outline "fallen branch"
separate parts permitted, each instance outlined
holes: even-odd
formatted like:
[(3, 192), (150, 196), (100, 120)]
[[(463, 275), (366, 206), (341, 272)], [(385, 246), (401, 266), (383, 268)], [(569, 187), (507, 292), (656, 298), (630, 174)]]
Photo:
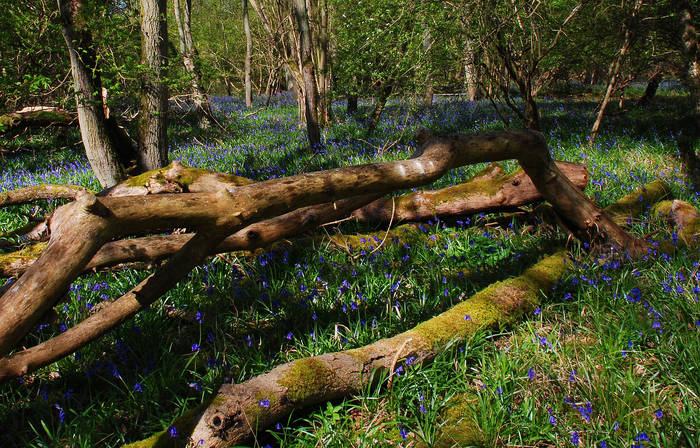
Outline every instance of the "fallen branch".
[(77, 114), (55, 107), (41, 106), (29, 107), (13, 112), (2, 115), (0, 115), (0, 133), (16, 133), (28, 128), (35, 127), (58, 126), (72, 126), (77, 124)]
[(39, 200), (54, 199), (75, 199), (76, 195), (81, 192), (91, 192), (82, 186), (64, 185), (38, 185), (26, 187), (20, 189), (7, 191), (0, 193), (0, 207), (27, 203)]
[[(647, 249), (644, 244), (622, 230), (561, 173), (550, 157), (542, 135), (531, 130), (466, 136), (435, 137), (428, 134), (419, 135), (420, 149), (413, 159), (342, 168), (239, 186), (224, 186), (216, 193), (162, 194), (124, 197), (102, 196), (80, 193), (75, 201), (56, 210), (50, 222), (51, 239), (41, 256), (0, 298), (0, 357), (0, 379), (6, 380), (21, 375), (57, 360), (103, 334), (149, 305), (173, 286), (228, 236), (253, 223), (281, 215), (295, 209), (365, 194), (380, 194), (430, 183), (452, 168), (468, 164), (516, 158), (543, 196), (578, 235), (635, 254)], [(34, 347), (7, 356), (45, 313), (55, 305), (65, 291), (105, 243), (128, 235), (161, 232), (183, 227), (197, 230), (196, 234), (155, 273), (132, 290), (84, 321), (56, 337)]]
[[(492, 164), (466, 183), (440, 190), (413, 193), (396, 198), (396, 210), (397, 220), (423, 220), (437, 216), (442, 218), (479, 213), (485, 213), (517, 207), (542, 199), (528, 176), (520, 170), (507, 176), (499, 164)], [(218, 253), (240, 250), (250, 250), (266, 246), (279, 239), (290, 237), (320, 225), (343, 217), (353, 210), (352, 217), (361, 221), (391, 221), (392, 199), (379, 199), (367, 205), (370, 197), (357, 197), (344, 202), (309, 207), (270, 220), (257, 223), (226, 239), (214, 251)], [(202, 192), (215, 186), (245, 184), (246, 180), (242, 178), (225, 178), (220, 174), (185, 167), (174, 161), (170, 167), (129, 180), (129, 185), (119, 185), (105, 192), (109, 195), (142, 195), (156, 191), (181, 191), (186, 188)], [(151, 262), (163, 259), (176, 252), (191, 238), (192, 234), (145, 237), (111, 242), (104, 245), (86, 266), (85, 270), (138, 261)], [(0, 276), (17, 276), (24, 272), (38, 257), (45, 245), (27, 248), (17, 252), (0, 255)], [(588, 173), (583, 165), (557, 162), (557, 166), (578, 188), (583, 189), (588, 183)]]
[[(463, 341), (483, 329), (500, 327), (511, 323), (524, 313), (531, 311), (539, 303), (542, 292), (547, 293), (555, 285), (567, 266), (565, 252), (560, 252), (542, 260), (519, 277), (493, 284), (447, 311), (403, 333), (360, 348), (301, 359), (278, 366), (268, 373), (254, 377), (242, 384), (223, 384), (205, 410), (191, 413), (173, 424), (182, 435), (173, 446), (225, 447), (242, 443), (260, 431), (285, 418), (294, 410), (357, 393), (372, 380), (377, 372), (388, 372), (397, 359), (411, 360), (408, 364), (415, 365), (429, 361), (451, 344)], [(152, 447), (169, 440), (169, 434), (165, 431), (146, 440), (127, 446), (136, 447)]]
[[(395, 198), (395, 221), (421, 221), (437, 217), (442, 219), (450, 217), (502, 211), (520, 207), (542, 199), (541, 195), (528, 175), (520, 170), (507, 176), (500, 165), (492, 164), (472, 179), (465, 183), (435, 191), (424, 191), (412, 193)], [(392, 198), (378, 200), (353, 212), (351, 216), (362, 221), (389, 222), (392, 216)], [(584, 165), (557, 161), (555, 166), (581, 191), (587, 186), (589, 177)]]

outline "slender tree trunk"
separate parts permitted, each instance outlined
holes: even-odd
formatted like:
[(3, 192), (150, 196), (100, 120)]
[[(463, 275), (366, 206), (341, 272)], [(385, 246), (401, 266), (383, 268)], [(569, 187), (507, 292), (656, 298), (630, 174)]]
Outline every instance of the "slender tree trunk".
[[(623, 21), (624, 36), (622, 45), (617, 57), (610, 67), (608, 74), (608, 82), (605, 94), (600, 106), (599, 112), (589, 135), (588, 144), (591, 145), (593, 144), (598, 132), (607, 106), (611, 98), (618, 80), (622, 64), (631, 46), (632, 36), (632, 31), (627, 21)], [(632, 18), (636, 17), (642, 5), (642, 0), (637, 0), (632, 14)]]
[(319, 25), (318, 42), (316, 52), (319, 70), (317, 75), (318, 83), (319, 100), (318, 105), (319, 125), (323, 127), (327, 126), (332, 120), (332, 110), (330, 96), (330, 85), (331, 81), (330, 72), (330, 60), (329, 55), (330, 37), (329, 39), (330, 31), (329, 8), (326, 0), (318, 0), (317, 13)]
[(141, 0), (141, 27), (142, 39), (141, 62), (147, 71), (143, 74), (141, 97), (141, 106), (139, 120), (139, 164), (142, 170), (150, 170), (160, 168), (167, 164), (167, 136), (168, 88), (164, 81), (167, 50), (166, 0)]
[(380, 119), (392, 90), (392, 86), (385, 86), (381, 88), (374, 108), (371, 114), (367, 129), (369, 132), (373, 132), (377, 127), (379, 123)]
[(244, 30), (246, 38), (246, 51), (244, 65), (244, 75), (245, 99), (246, 107), (251, 108), (252, 106), (252, 97), (251, 74), (252, 46), (252, 37), (249, 23), (248, 8), (248, 0), (242, 0)]
[(475, 55), (472, 46), (471, 40), (467, 40), (464, 65), (465, 73), (465, 88), (468, 101), (476, 101), (478, 98), (478, 85), (477, 68), (475, 62)]
[[(432, 106), (433, 103), (434, 89), (432, 77), (432, 73), (427, 73), (425, 81), (425, 88), (423, 96), (423, 102), (424, 106)], [(422, 43), (424, 56), (427, 59), (431, 48), (433, 44), (433, 39), (429, 29), (425, 29), (424, 31)]]
[(663, 78), (663, 72), (657, 72), (649, 79), (644, 93), (639, 100), (639, 105), (647, 105), (654, 97)]
[(312, 58), (312, 41), (307, 8), (304, 0), (290, 0), (296, 19), (300, 39), (301, 73), (303, 79), (304, 97), (304, 109), (305, 113), (309, 146), (312, 151), (321, 146), (321, 142), (319, 122), (317, 112), (318, 92), (317, 94), (314, 66)]
[(62, 31), (69, 53), (74, 84), (78, 116), (82, 139), (88, 160), (101, 186), (106, 188), (117, 184), (125, 175), (124, 165), (120, 162), (118, 151), (109, 136), (109, 130), (106, 122), (101, 92), (101, 81), (96, 57), (90, 32), (85, 27), (85, 17), (83, 17), (83, 2), (79, 0), (58, 0), (62, 24)]
[(184, 66), (190, 78), (190, 82), (193, 101), (198, 120), (198, 125), (202, 128), (207, 128), (211, 126), (213, 119), (211, 109), (202, 85), (202, 77), (200, 68), (196, 59), (196, 51), (193, 44), (191, 29), (191, 0), (185, 0), (184, 15), (184, 20), (181, 19), (180, 10), (180, 0), (173, 0), (174, 11), (174, 15), (177, 25), (180, 43), (179, 47)]

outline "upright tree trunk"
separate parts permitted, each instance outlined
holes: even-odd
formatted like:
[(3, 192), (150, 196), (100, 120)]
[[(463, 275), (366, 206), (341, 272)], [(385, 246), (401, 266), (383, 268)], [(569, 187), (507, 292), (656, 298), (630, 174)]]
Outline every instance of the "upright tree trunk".
[[(425, 80), (425, 89), (423, 95), (423, 102), (424, 106), (432, 106), (433, 103), (434, 89), (432, 77), (432, 73), (427, 73)], [(428, 55), (433, 43), (433, 39), (429, 29), (425, 29), (424, 31), (422, 43), (424, 56), (427, 60)]]
[(105, 188), (117, 184), (125, 175), (124, 167), (119, 158), (118, 149), (110, 138), (109, 128), (106, 121), (102, 99), (100, 74), (90, 32), (86, 28), (86, 19), (83, 15), (83, 0), (58, 0), (58, 5), (61, 16), (62, 26), (62, 31), (69, 53), (74, 84), (78, 118), (83, 144), (90, 164), (101, 186)]
[[(600, 106), (599, 112), (589, 135), (588, 144), (591, 145), (593, 144), (598, 132), (607, 106), (611, 98), (618, 79), (622, 64), (631, 46), (632, 36), (632, 31), (629, 23), (626, 19), (623, 23), (624, 36), (623, 43), (617, 57), (610, 67), (608, 74), (608, 83), (605, 94)], [(635, 18), (642, 5), (642, 0), (637, 0), (631, 18)]]
[(304, 95), (304, 105), (308, 139), (310, 149), (313, 151), (321, 146), (321, 142), (319, 122), (317, 112), (317, 107), (318, 95), (316, 87), (316, 82), (312, 57), (312, 41), (307, 8), (304, 0), (290, 0), (293, 11), (295, 15), (299, 33), (300, 45), (301, 73), (303, 79)]
[(319, 125), (323, 127), (327, 126), (332, 120), (332, 110), (330, 96), (330, 89), (331, 85), (329, 49), (330, 41), (330, 25), (328, 4), (326, 0), (318, 0), (317, 8), (318, 26), (319, 31), (317, 36), (316, 57), (319, 69), (317, 74), (319, 98), (318, 105)]
[(389, 84), (389, 86), (384, 86), (381, 88), (375, 104), (375, 106), (371, 114), (367, 129), (369, 132), (373, 132), (377, 127), (379, 123), (380, 119), (392, 90), (392, 88)]
[(252, 37), (249, 23), (248, 8), (248, 0), (242, 0), (243, 14), (243, 22), (246, 39), (246, 51), (244, 63), (244, 77), (245, 99), (246, 107), (251, 108), (252, 106), (252, 96), (251, 73), (252, 47)]
[(202, 85), (202, 77), (200, 68), (196, 59), (196, 51), (193, 44), (191, 29), (191, 0), (185, 0), (184, 16), (184, 20), (181, 19), (181, 15), (180, 0), (173, 0), (174, 11), (174, 15), (177, 25), (180, 43), (179, 47), (181, 56), (183, 60), (183, 64), (190, 79), (191, 88), (191, 92), (197, 116), (198, 125), (202, 128), (207, 128), (211, 126), (213, 119), (211, 109)]
[(649, 79), (643, 95), (639, 100), (639, 105), (647, 105), (654, 97), (663, 78), (663, 72), (657, 72)]
[(168, 90), (164, 80), (167, 49), (166, 0), (141, 0), (141, 28), (142, 38), (141, 61), (146, 71), (142, 77), (141, 107), (139, 117), (139, 164), (142, 170), (149, 170), (161, 168), (167, 164), (167, 128)]
[(466, 42), (464, 66), (465, 72), (465, 89), (468, 101), (474, 101), (478, 99), (478, 85), (477, 68), (475, 62), (475, 56), (471, 41), (469, 38)]
[(358, 104), (358, 96), (356, 95), (348, 95), (347, 98), (347, 114), (350, 115), (354, 114), (357, 112)]
[(683, 79), (690, 92), (691, 112), (684, 120), (683, 131), (678, 142), (681, 155), (691, 178), (696, 186), (700, 185), (700, 158), (695, 150), (695, 145), (700, 135), (700, 38), (697, 21), (698, 17), (697, 7), (695, 11), (688, 0), (675, 0), (674, 5), (680, 21), (682, 52), (684, 62)]

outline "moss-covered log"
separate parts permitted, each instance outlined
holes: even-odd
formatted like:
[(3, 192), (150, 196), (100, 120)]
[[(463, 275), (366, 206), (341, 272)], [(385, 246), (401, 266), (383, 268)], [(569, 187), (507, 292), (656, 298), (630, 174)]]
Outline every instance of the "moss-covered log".
[(560, 252), (542, 260), (517, 278), (495, 283), (445, 312), (403, 333), (360, 348), (301, 359), (277, 367), (268, 373), (253, 378), (241, 384), (223, 384), (190, 433), (185, 432), (188, 428), (177, 428), (182, 437), (173, 440), (166, 432), (130, 447), (179, 446), (225, 447), (241, 443), (251, 437), (255, 431), (260, 431), (283, 419), (293, 411), (326, 401), (345, 397), (358, 392), (372, 379), (377, 371), (388, 371), (409, 359), (416, 364), (431, 360), (450, 343), (463, 340), (486, 328), (496, 328), (510, 323), (536, 307), (542, 294), (550, 291), (566, 268), (566, 253)]
[(79, 192), (91, 192), (82, 186), (66, 185), (38, 185), (36, 186), (31, 186), (15, 190), (0, 192), (0, 207), (27, 203), (39, 200), (52, 199), (74, 199)]
[[(541, 195), (528, 175), (521, 169), (511, 174), (505, 174), (500, 164), (492, 164), (468, 182), (438, 190), (416, 192), (388, 199), (380, 199), (353, 212), (352, 216), (360, 220), (378, 222), (422, 221), (437, 217), (444, 218), (481, 213), (487, 213), (507, 210), (523, 206), (542, 199)], [(584, 165), (564, 162), (556, 162), (557, 167), (575, 186), (582, 190), (588, 185), (589, 175)]]
[(648, 184), (641, 188), (621, 198), (616, 202), (605, 208), (605, 212), (619, 225), (626, 225), (629, 219), (633, 219), (658, 202), (670, 195), (671, 190), (666, 182), (658, 180)]
[(72, 126), (77, 124), (77, 114), (61, 109), (53, 107), (38, 106), (40, 107), (29, 107), (13, 112), (2, 115), (0, 115), (0, 133), (16, 133), (28, 128), (36, 127), (59, 126)]
[(677, 230), (676, 234), (677, 238), (675, 242), (680, 242), (690, 248), (696, 248), (700, 246), (700, 212), (694, 208), (692, 204), (679, 200), (667, 201), (662, 201), (654, 205), (652, 211), (654, 215), (670, 219), (675, 225)]

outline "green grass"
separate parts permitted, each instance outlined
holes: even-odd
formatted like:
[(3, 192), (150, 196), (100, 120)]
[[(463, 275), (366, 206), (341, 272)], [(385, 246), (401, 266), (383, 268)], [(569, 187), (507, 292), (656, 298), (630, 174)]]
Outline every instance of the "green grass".
[[(239, 382), (288, 361), (322, 353), (358, 347), (395, 334), (445, 310), (493, 282), (517, 275), (551, 249), (566, 243), (566, 236), (529, 215), (499, 221), (491, 215), (422, 225), (419, 231), (402, 240), (388, 240), (380, 251), (348, 252), (313, 233), (250, 255), (229, 254), (209, 260), (147, 310), (74, 355), (0, 389), (0, 442), (4, 446), (116, 446), (150, 436), (211, 395), (223, 381)], [(538, 311), (513, 327), (479, 334), (465, 343), (453, 344), (428, 365), (416, 366), (404, 362), (388, 389), (386, 378), (354, 397), (294, 414), (270, 430), (260, 431), (252, 446), (328, 447), (463, 446), (451, 430), (466, 422), (474, 428), (472, 442), (478, 446), (572, 446), (574, 431), (581, 446), (699, 447), (700, 443), (700, 354), (699, 255), (689, 250), (672, 257), (622, 262), (592, 258), (577, 243), (569, 244), (577, 262)], [(336, 111), (341, 122), (326, 131), (327, 151), (314, 155), (304, 152), (304, 132), (294, 124), (295, 106), (276, 106), (247, 118), (239, 102), (223, 101), (218, 105), (228, 130), (211, 136), (189, 132), (185, 123), (171, 128), (171, 157), (189, 165), (239, 174), (258, 180), (352, 164), (409, 157), (415, 148), (414, 131), (423, 125), (436, 132), (472, 132), (503, 128), (488, 105), (447, 102), (428, 108), (392, 103), (375, 136), (363, 133), (361, 123)], [(652, 180), (667, 179), (676, 197), (700, 206), (698, 190), (687, 182), (678, 158), (673, 116), (682, 113), (682, 98), (674, 94), (660, 97), (651, 107), (608, 118), (594, 149), (585, 145), (593, 107), (589, 101), (546, 100), (541, 104), (545, 132), (554, 158), (587, 163), (592, 181), (586, 192), (604, 206)], [(95, 305), (124, 293), (151, 272), (144, 268), (87, 274), (74, 283), (56, 321), (35, 329), (21, 344), (28, 346), (44, 340), (88, 316)], [(2, 160), (1, 190), (42, 182), (74, 183), (97, 188), (82, 156), (65, 149), (48, 153), (27, 153)], [(2, 231), (18, 227), (33, 213), (44, 213), (56, 203), (0, 209)], [(667, 224), (647, 214), (634, 221), (631, 231), (640, 236), (655, 232), (657, 238), (671, 238)], [(475, 166), (454, 170), (431, 186), (440, 187), (460, 182), (482, 169)], [(345, 223), (328, 231), (347, 234), (376, 232), (380, 240), (385, 230)]]

